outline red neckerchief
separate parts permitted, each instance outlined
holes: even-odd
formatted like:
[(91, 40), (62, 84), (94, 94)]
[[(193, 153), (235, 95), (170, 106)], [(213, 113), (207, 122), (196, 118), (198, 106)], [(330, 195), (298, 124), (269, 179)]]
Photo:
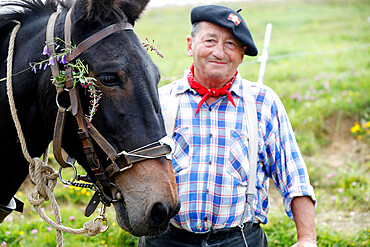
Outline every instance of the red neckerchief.
[(209, 89), (197, 82), (194, 76), (194, 64), (192, 64), (191, 68), (190, 66), (190, 71), (188, 75), (188, 80), (190, 87), (197, 91), (200, 95), (204, 95), (203, 96), (200, 102), (198, 103), (195, 115), (199, 112), (200, 108), (205, 101), (212, 96), (215, 97), (219, 97), (220, 95), (224, 95), (226, 94), (229, 101), (236, 107), (235, 103), (229, 90), (230, 86), (231, 87), (235, 80), (236, 76), (238, 72), (236, 72), (232, 79), (225, 84), (222, 88), (214, 89), (216, 88), (211, 88)]

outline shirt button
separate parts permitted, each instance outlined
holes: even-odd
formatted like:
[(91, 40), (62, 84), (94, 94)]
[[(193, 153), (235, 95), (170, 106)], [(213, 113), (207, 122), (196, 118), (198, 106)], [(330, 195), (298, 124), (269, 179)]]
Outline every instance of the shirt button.
[(212, 136), (212, 133), (209, 133), (209, 137), (212, 138), (213, 134)]
[(210, 166), (212, 163), (211, 159), (208, 163)]

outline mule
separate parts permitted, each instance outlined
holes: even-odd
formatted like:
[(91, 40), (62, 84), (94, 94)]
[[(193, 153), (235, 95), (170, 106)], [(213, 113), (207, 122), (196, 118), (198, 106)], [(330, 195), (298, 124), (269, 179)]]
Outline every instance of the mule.
[[(115, 23), (125, 23), (134, 25), (147, 4), (150, 0), (94, 0), (58, 1), (27, 0), (19, 2), (11, 2), (11, 6), (18, 6), (0, 14), (0, 78), (6, 78), (6, 63), (10, 34), (15, 26), (14, 20), (22, 23), (15, 40), (13, 71), (13, 87), (15, 103), (30, 157), (40, 157), (52, 140), (58, 107), (55, 101), (57, 93), (55, 87), (51, 82), (51, 69), (32, 72), (29, 64), (44, 59), (41, 55), (45, 42), (46, 27), (50, 15), (59, 8), (61, 12), (55, 23), (54, 35), (64, 41), (64, 28), (67, 11), (70, 10), (71, 30), (71, 41), (77, 45), (99, 31)], [(158, 69), (149, 56), (134, 32), (128, 29), (116, 31), (102, 39), (77, 56), (88, 65), (90, 76), (95, 78), (97, 87), (102, 93), (98, 108), (91, 123), (115, 152), (130, 152), (151, 143), (155, 143), (166, 135), (160, 109), (157, 89), (160, 76)], [(113, 203), (116, 213), (117, 222), (121, 228), (136, 236), (153, 235), (160, 234), (167, 228), (169, 221), (179, 210), (180, 206), (174, 174), (172, 168), (171, 161), (162, 156), (154, 159), (142, 159), (134, 163), (130, 169), (122, 169), (110, 176), (108, 182), (110, 191), (102, 193), (113, 198), (118, 189), (123, 197), (108, 201)], [(0, 87), (0, 205), (7, 206), (28, 175), (28, 164), (23, 155), (11, 114), (6, 91), (6, 82), (2, 80)], [(93, 182), (98, 180), (97, 173), (94, 173), (84, 152), (84, 147), (78, 136), (79, 127), (73, 114), (67, 112), (61, 147), (84, 168)], [(96, 159), (103, 170), (112, 164), (112, 158), (92, 139)], [(75, 86), (81, 102), (82, 112), (89, 112), (89, 97), (78, 82)], [(127, 160), (118, 155), (113, 163), (119, 167), (127, 167)], [(59, 64), (60, 69), (64, 68)]]

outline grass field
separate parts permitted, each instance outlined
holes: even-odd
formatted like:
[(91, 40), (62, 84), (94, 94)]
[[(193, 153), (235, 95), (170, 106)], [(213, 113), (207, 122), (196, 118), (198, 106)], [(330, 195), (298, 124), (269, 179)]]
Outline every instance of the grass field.
[[(310, 174), (311, 182), (314, 187), (318, 201), (316, 212), (316, 221), (319, 246), (369, 246), (370, 232), (370, 181), (370, 94), (370, 2), (365, 0), (341, 1), (313, 1), (255, 1), (226, 4), (234, 9), (243, 8), (241, 13), (248, 23), (259, 51), (262, 52), (266, 23), (272, 23), (273, 27), (265, 78), (265, 83), (276, 91), (285, 105)], [(192, 60), (186, 56), (186, 38), (191, 28), (189, 18), (191, 6), (182, 6), (147, 10), (135, 27), (136, 32), (142, 42), (146, 38), (151, 39), (165, 57), (160, 59), (154, 52), (149, 52), (162, 73), (161, 86), (182, 76), (184, 70), (190, 66)], [(56, 246), (55, 231), (40, 219), (27, 201), (24, 215), (13, 214), (0, 226), (0, 242), (9, 246)], [(271, 207), (268, 224), (264, 226), (270, 246), (290, 246), (295, 242), (296, 236), (294, 224), (285, 215), (279, 195), (271, 188)], [(59, 184), (56, 189), (55, 193), (61, 207), (63, 223), (68, 226), (80, 228), (87, 219), (83, 215), (83, 209), (91, 196), (89, 191), (76, 188), (67, 188)], [(93, 237), (64, 234), (64, 246), (134, 246), (137, 240), (119, 228), (115, 222), (114, 210), (109, 208), (108, 215), (112, 226), (106, 233)], [(243, 77), (252, 80), (258, 80), (259, 64), (254, 57), (246, 57), (239, 69)], [(26, 183), (17, 194), (25, 202), (26, 196), (32, 187)], [(47, 206), (46, 211), (50, 216), (51, 209)]]

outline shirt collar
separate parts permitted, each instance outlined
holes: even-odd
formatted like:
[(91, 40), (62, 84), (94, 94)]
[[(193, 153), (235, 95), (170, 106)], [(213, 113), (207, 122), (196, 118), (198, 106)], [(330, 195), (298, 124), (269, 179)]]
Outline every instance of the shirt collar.
[[(177, 86), (175, 90), (175, 94), (182, 94), (188, 91), (194, 94), (196, 94), (195, 90), (193, 90), (190, 86), (188, 82), (187, 76), (189, 72), (189, 68), (184, 71), (184, 75), (182, 79), (178, 81), (178, 82)], [(233, 84), (229, 90), (230, 90), (230, 92), (234, 93), (239, 97), (243, 97), (243, 92), (242, 79), (240, 75), (240, 72), (238, 72), (236, 76), (235, 80)]]

